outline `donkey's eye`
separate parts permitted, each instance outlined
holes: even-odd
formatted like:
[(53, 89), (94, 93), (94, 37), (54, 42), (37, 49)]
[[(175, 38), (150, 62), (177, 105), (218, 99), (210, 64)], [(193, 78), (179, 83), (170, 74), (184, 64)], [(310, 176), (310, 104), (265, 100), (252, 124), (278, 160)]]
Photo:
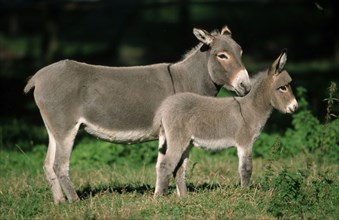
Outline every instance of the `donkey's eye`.
[(279, 91), (284, 92), (288, 91), (287, 90), (287, 86), (286, 85), (284, 86), (279, 87)]
[(220, 59), (227, 60), (228, 58), (228, 56), (224, 53), (221, 53), (217, 54), (217, 57)]

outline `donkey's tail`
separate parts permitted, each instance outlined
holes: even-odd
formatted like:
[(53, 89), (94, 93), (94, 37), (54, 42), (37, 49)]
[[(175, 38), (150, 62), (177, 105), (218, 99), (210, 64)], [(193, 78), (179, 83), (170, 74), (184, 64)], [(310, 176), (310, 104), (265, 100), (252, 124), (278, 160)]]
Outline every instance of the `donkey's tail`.
[(28, 93), (34, 86), (35, 88), (35, 83), (34, 76), (32, 77), (28, 80), (28, 82), (25, 87), (24, 89), (24, 93)]

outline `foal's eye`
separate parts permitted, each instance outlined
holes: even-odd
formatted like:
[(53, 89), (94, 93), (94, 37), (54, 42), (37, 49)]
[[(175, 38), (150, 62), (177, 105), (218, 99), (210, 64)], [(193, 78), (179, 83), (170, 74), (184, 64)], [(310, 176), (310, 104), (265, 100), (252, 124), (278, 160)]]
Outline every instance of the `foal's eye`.
[(227, 60), (228, 58), (228, 56), (224, 53), (221, 53), (217, 54), (217, 57), (220, 59)]
[(279, 91), (284, 92), (288, 91), (287, 90), (287, 86), (286, 85), (284, 86), (279, 87)]

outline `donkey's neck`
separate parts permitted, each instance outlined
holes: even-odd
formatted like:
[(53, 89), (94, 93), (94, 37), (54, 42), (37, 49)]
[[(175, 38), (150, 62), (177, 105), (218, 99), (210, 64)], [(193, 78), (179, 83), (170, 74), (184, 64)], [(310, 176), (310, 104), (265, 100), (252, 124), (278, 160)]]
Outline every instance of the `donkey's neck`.
[(185, 59), (170, 66), (171, 72), (173, 79), (176, 92), (192, 92), (203, 95), (214, 96), (218, 93), (220, 88), (214, 84), (209, 74), (208, 69), (208, 65), (209, 51), (200, 51), (200, 47), (196, 47), (190, 54), (185, 57)]
[(270, 99), (270, 95), (268, 91), (269, 87), (269, 82), (264, 75), (262, 79), (258, 79), (259, 81), (254, 84), (254, 86), (249, 94), (242, 98), (241, 97), (240, 103), (243, 113), (245, 122), (253, 124), (255, 126), (259, 126), (259, 130), (264, 126), (266, 122), (273, 110)]

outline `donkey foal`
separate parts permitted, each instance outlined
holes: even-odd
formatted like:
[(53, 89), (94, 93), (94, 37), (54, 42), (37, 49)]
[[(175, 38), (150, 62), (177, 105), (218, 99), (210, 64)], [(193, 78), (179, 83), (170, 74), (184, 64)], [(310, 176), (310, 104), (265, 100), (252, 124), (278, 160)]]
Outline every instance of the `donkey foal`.
[(172, 96), (166, 99), (159, 108), (153, 122), (160, 127), (159, 138), (159, 148), (158, 159), (156, 167), (157, 177), (155, 195), (167, 193), (170, 177), (173, 175), (176, 181), (177, 192), (179, 196), (185, 195), (187, 192), (185, 181), (185, 172), (188, 162), (188, 156), (192, 145), (204, 147), (214, 150), (234, 146), (236, 147), (239, 159), (239, 171), (241, 179), (241, 186), (248, 186), (252, 172), (252, 146), (256, 138), (265, 124), (269, 116), (274, 108), (284, 113), (293, 113), (297, 107), (297, 103), (290, 86), (291, 78), (286, 70), (282, 70), (285, 64), (287, 59), (286, 51), (283, 51), (280, 55), (266, 71), (257, 74), (253, 80), (252, 89), (249, 94), (244, 97), (236, 98), (232, 97), (220, 98), (205, 97), (190, 93), (183, 93)]

